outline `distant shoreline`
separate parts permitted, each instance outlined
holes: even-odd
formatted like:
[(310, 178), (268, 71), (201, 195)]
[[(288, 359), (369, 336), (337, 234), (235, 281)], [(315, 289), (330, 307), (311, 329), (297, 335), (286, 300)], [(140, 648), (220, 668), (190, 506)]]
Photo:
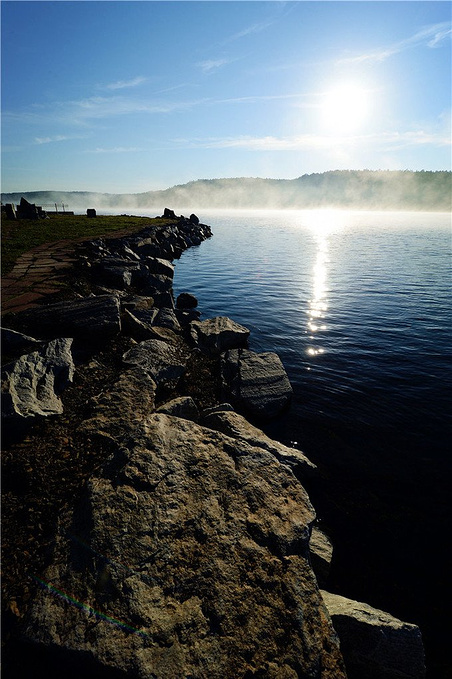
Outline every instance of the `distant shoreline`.
[(99, 210), (140, 210), (161, 209), (162, 203), (183, 207), (187, 205), (200, 209), (339, 209), (362, 210), (448, 212), (452, 210), (452, 173), (448, 171), (363, 171), (335, 171), (306, 175), (293, 179), (236, 178), (201, 179), (162, 190), (137, 193), (107, 193), (88, 191), (20, 191), (1, 194), (2, 203), (18, 203), (22, 196), (31, 202), (50, 208), (56, 204), (77, 212), (93, 207)]

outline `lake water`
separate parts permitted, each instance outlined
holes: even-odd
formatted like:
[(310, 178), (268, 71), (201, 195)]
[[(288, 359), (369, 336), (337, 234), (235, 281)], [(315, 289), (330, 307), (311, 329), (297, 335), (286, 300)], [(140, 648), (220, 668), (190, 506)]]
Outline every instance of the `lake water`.
[(212, 225), (214, 236), (200, 247), (187, 250), (176, 265), (175, 292), (190, 291), (198, 297), (203, 316), (228, 315), (251, 329), (250, 347), (255, 350), (275, 350), (282, 359), (295, 390), (291, 412), (285, 419), (285, 439), (300, 440), (300, 420), (315, 420), (332, 427), (349, 424), (354, 428), (377, 428), (388, 433), (405, 431), (428, 441), (433, 461), (432, 434), (438, 437), (449, 409), (450, 388), (452, 384), (452, 349), (450, 333), (452, 327), (451, 282), (451, 225), (449, 215), (434, 213), (394, 213), (319, 211), (219, 211), (199, 215), (202, 221)]
[(401, 618), (421, 625), (428, 653), (431, 677), (450, 676), (445, 658), (447, 641), (441, 634), (450, 613), (444, 602), (450, 587), (450, 565), (446, 558), (450, 521), (452, 343), (451, 266), (451, 223), (449, 214), (327, 211), (199, 211), (200, 221), (212, 225), (213, 238), (185, 252), (176, 264), (175, 293), (189, 291), (197, 297), (204, 318), (225, 314), (251, 329), (250, 348), (256, 351), (273, 350), (282, 358), (295, 392), (290, 411), (264, 428), (270, 435), (305, 451), (321, 470), (321, 479), (307, 486), (322, 523), (332, 537), (336, 548), (329, 588), (384, 609)]

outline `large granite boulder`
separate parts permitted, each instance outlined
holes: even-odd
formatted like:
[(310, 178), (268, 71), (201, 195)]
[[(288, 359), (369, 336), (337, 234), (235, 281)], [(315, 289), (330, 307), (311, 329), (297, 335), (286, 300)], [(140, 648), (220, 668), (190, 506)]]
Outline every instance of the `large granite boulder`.
[(231, 400), (236, 407), (257, 418), (275, 417), (286, 408), (291, 399), (293, 391), (288, 376), (278, 355), (273, 352), (256, 353), (245, 349), (235, 349), (226, 352), (222, 357), (222, 381), (226, 400)]
[(28, 654), (36, 675), (45, 669), (48, 677), (67, 676), (68, 668), (76, 668), (78, 676), (178, 679), (186, 676), (198, 679), (231, 679), (260, 676), (270, 679), (346, 679), (338, 644), (308, 559), (310, 527), (315, 515), (304, 489), (287, 467), (281, 464), (268, 452), (180, 418), (157, 414), (149, 416), (135, 429), (127, 445), (88, 483), (83, 501), (58, 535), (55, 560), (40, 581), (41, 586), (26, 623), (25, 635), (41, 653)]
[(62, 392), (72, 381), (75, 369), (71, 352), (72, 339), (62, 337), (43, 344), (36, 350), (22, 356), (2, 369), (2, 417), (24, 419), (39, 416), (47, 416), (63, 413), (63, 406), (60, 396)]
[(121, 330), (119, 299), (117, 295), (101, 295), (60, 302), (30, 309), (18, 315), (18, 321), (23, 331), (30, 332), (36, 337), (51, 338), (57, 336), (66, 336), (93, 343), (100, 344), (116, 335)]
[(333, 622), (334, 627), (340, 639), (341, 649), (345, 662), (349, 679), (421, 679), (425, 677), (426, 668), (421, 633), (416, 625), (400, 621), (388, 613), (374, 608), (364, 603), (354, 601), (322, 590), (322, 595)]
[(158, 385), (171, 389), (176, 387), (179, 380), (186, 370), (187, 357), (181, 348), (176, 346), (171, 345), (162, 340), (156, 339), (152, 339), (141, 342), (124, 354), (123, 360), (126, 364), (139, 367), (146, 371)]
[(202, 425), (223, 433), (234, 438), (245, 441), (251, 445), (265, 449), (272, 454), (282, 463), (287, 465), (293, 470), (296, 475), (312, 476), (316, 469), (316, 467), (302, 452), (294, 448), (290, 448), (268, 437), (259, 429), (250, 424), (242, 415), (230, 410), (216, 410), (204, 416), (201, 421)]
[(191, 325), (191, 333), (192, 337), (201, 350), (213, 355), (217, 355), (229, 349), (241, 347), (245, 345), (250, 334), (249, 330), (238, 323), (227, 317), (215, 317), (201, 321), (194, 321)]

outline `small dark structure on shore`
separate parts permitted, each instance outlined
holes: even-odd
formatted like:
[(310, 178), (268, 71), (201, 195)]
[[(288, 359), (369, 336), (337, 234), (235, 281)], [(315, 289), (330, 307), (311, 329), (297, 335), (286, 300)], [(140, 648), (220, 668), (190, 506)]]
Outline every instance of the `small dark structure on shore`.
[(41, 206), (29, 203), (26, 199), (22, 197), (19, 205), (15, 206), (14, 204), (9, 203), (2, 207), (2, 211), (5, 215), (7, 219), (13, 220), (20, 219), (39, 219), (48, 218), (48, 216)]
[(92, 209), (88, 208), (87, 211), (87, 217), (90, 218), (95, 218), (97, 215), (96, 210), (91, 208)]
[(29, 202), (23, 197), (21, 197), (20, 204), (15, 206), (13, 203), (7, 203), (1, 207), (2, 216), (9, 220), (28, 219), (36, 220), (49, 218), (49, 215), (74, 215), (74, 211), (66, 211), (65, 209), (66, 205), (62, 204), (63, 211), (59, 211), (57, 203), (55, 203), (55, 210), (53, 211), (44, 210), (43, 207)]

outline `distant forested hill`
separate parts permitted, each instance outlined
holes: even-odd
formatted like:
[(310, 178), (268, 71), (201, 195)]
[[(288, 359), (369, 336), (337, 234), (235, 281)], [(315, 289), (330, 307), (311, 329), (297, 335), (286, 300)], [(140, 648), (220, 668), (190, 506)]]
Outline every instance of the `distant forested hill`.
[(163, 190), (132, 194), (114, 194), (89, 192), (29, 191), (2, 194), (2, 202), (18, 203), (22, 195), (29, 201), (42, 206), (65, 203), (70, 210), (80, 211), (90, 207), (100, 209), (135, 209), (156, 208), (161, 212), (166, 205), (177, 212), (181, 208), (278, 208), (307, 209), (321, 207), (339, 207), (356, 209), (450, 211), (452, 196), (451, 171), (346, 171), (342, 170), (303, 175), (293, 180), (280, 179), (243, 178), (201, 179)]

